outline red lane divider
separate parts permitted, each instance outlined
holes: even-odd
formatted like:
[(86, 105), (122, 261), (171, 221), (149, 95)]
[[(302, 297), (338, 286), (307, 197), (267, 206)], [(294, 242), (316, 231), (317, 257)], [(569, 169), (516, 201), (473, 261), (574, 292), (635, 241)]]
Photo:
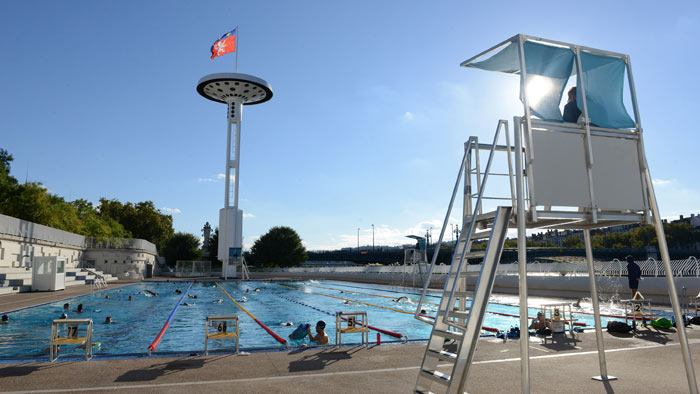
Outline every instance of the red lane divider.
[(287, 345), (287, 341), (275, 333), (260, 321), (248, 311), (237, 302), (233, 298), (224, 288), (217, 283), (215, 283), (228, 297), (232, 301), (242, 310), (251, 317), (254, 321), (277, 341), (282, 344)]
[(150, 356), (151, 351), (155, 351), (174, 316), (178, 308), (192, 286), (194, 282), (190, 282), (190, 284), (186, 290), (183, 294), (169, 316), (161, 330), (152, 343), (148, 346), (149, 356)]
[[(374, 327), (370, 325), (366, 325), (366, 327), (378, 332), (394, 337), (401, 339), (403, 336), (402, 334), (386, 330)], [(335, 315), (331, 313), (301, 302), (280, 295), (276, 295), (279, 297), (298, 304), (309, 307), (316, 310), (326, 314), (334, 317)], [(345, 322), (347, 319), (341, 316), (341, 320), (342, 318)]]

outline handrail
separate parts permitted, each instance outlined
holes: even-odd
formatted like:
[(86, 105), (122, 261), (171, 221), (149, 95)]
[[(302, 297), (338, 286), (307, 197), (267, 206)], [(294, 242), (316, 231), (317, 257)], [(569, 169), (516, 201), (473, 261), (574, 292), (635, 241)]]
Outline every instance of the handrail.
[(468, 153), (473, 143), (471, 139), (469, 141), (469, 147), (465, 150), (459, 170), (449, 205), (437, 243), (434, 252), (426, 277), (422, 292), (414, 315), (415, 319), (433, 324), (421, 316), (420, 311), (425, 298), (437, 259), (447, 225), (449, 221), (451, 213), (464, 169), (466, 161), (468, 158)]
[(276, 340), (280, 343), (287, 346), (287, 341), (274, 332), (261, 322), (247, 310), (243, 307), (237, 302), (233, 298), (219, 283), (215, 283), (227, 296), (230, 300), (234, 302), (238, 307), (250, 317), (262, 328)]
[[(462, 269), (468, 247), (470, 247), (470, 243), (471, 237), (474, 233), (476, 227), (477, 214), (481, 209), (482, 198), (484, 194), (485, 188), (493, 161), (494, 154), (501, 130), (501, 125), (504, 124), (506, 128), (506, 133), (508, 133), (507, 121), (499, 120), (496, 130), (492, 146), (489, 155), (484, 173), (483, 180), (480, 185), (480, 189), (473, 212), (471, 217), (468, 232), (463, 230), (464, 240), (464, 245), (460, 254), (460, 258), (456, 270), (452, 269), (457, 250), (456, 250), (460, 243), (455, 247), (455, 253), (451, 264), (450, 275), (455, 271), (456, 278), (449, 295), (447, 303), (450, 307), (454, 305), (455, 295), (457, 288), (456, 284), (458, 283), (457, 277)], [(449, 319), (447, 312), (443, 317), (443, 322), (451, 326), (455, 325)], [(449, 276), (447, 282), (449, 282)], [(464, 230), (464, 222), (463, 227)]]
[(148, 347), (148, 355), (150, 356), (152, 351), (155, 351), (161, 340), (163, 336), (170, 324), (178, 308), (192, 286), (194, 282), (190, 282), (189, 286), (183, 293), (177, 304), (175, 306), (165, 323), (159, 333), (154, 340)]

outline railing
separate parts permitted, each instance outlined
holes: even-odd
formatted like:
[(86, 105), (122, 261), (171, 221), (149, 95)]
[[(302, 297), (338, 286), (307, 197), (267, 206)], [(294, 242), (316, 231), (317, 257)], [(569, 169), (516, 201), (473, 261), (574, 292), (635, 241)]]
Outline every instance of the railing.
[[(255, 270), (255, 272), (304, 273), (334, 273), (392, 275), (420, 274), (417, 266), (392, 265), (388, 266), (331, 267), (305, 267), (283, 268), (267, 268)], [(588, 269), (585, 261), (577, 262), (563, 262), (545, 263), (537, 261), (528, 262), (527, 270), (529, 275), (581, 276), (588, 275)], [(692, 256), (687, 259), (671, 261), (673, 276), (692, 277), (700, 277), (700, 261)], [(596, 276), (618, 277), (627, 275), (626, 262), (615, 259), (607, 262), (595, 262), (595, 269)], [(662, 262), (651, 259), (644, 262), (637, 262), (640, 266), (643, 276), (650, 277), (660, 277), (666, 275)], [(500, 264), (498, 268), (498, 275), (518, 275), (518, 264)], [(447, 275), (450, 269), (450, 265), (434, 265), (432, 275)], [(465, 269), (476, 274), (480, 271), (481, 264), (471, 264)]]
[(156, 246), (152, 243), (142, 239), (122, 238), (109, 238), (85, 237), (85, 248), (108, 249), (129, 249), (142, 250), (153, 254), (157, 254)]

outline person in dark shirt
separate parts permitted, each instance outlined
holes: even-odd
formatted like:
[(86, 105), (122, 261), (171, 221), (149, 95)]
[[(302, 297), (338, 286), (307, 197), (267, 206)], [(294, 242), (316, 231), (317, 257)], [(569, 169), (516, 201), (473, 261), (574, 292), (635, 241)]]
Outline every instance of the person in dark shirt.
[(563, 118), (564, 122), (577, 123), (578, 118), (581, 114), (581, 110), (578, 108), (577, 104), (576, 86), (570, 88), (568, 92), (568, 99), (567, 103), (564, 108)]
[(633, 299), (638, 290), (639, 285), (639, 281), (641, 277), (641, 270), (639, 266), (635, 262), (633, 256), (629, 255), (626, 257), (627, 263), (627, 267), (629, 284), (632, 294)]

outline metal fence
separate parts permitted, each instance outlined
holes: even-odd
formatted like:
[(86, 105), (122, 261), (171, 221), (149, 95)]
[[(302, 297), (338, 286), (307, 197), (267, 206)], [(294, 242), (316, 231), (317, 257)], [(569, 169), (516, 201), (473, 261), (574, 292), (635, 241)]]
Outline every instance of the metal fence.
[(211, 276), (212, 273), (211, 268), (211, 261), (176, 261), (175, 277), (196, 277)]

